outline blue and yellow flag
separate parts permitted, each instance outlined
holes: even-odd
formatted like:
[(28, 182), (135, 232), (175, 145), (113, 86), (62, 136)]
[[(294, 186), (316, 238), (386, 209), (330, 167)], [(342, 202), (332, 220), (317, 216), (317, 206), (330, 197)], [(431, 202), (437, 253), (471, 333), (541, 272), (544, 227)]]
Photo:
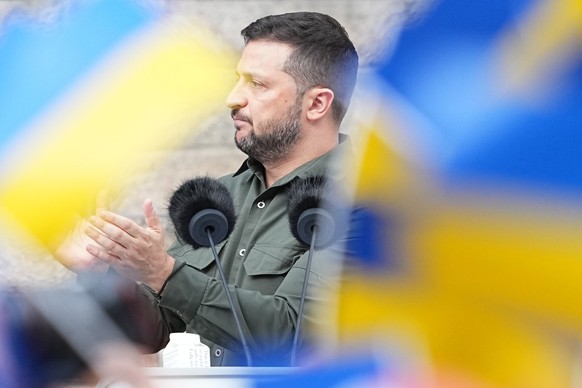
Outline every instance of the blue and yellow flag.
[(222, 42), (201, 26), (193, 26), (150, 8), (145, 8), (130, 0), (95, 0), (74, 5), (61, 14), (54, 23), (40, 25), (13, 15), (0, 38), (0, 147), (0, 208), (1, 234), (24, 237), (46, 246), (57, 242), (62, 233), (70, 228), (78, 214), (85, 214), (92, 206), (97, 192), (104, 188), (115, 189), (131, 174), (143, 167), (145, 152), (174, 146), (203, 119), (221, 108), (231, 83), (235, 57)]
[(350, 344), (388, 337), (413, 338), (425, 351), (426, 358), (417, 362), (424, 365), (429, 386), (460, 386), (555, 387), (575, 385), (578, 350), (582, 334), (582, 161), (578, 155), (582, 142), (582, 60), (582, 7), (579, 1), (475, 1), (445, 0), (434, 3), (425, 16), (404, 30), (393, 53), (364, 86), (370, 93), (368, 106), (379, 106), (367, 122), (362, 122), (357, 140), (359, 159), (352, 171), (355, 203), (367, 209), (369, 238), (350, 243), (351, 259), (360, 262), (359, 270), (351, 267), (341, 296), (338, 321), (342, 343)]

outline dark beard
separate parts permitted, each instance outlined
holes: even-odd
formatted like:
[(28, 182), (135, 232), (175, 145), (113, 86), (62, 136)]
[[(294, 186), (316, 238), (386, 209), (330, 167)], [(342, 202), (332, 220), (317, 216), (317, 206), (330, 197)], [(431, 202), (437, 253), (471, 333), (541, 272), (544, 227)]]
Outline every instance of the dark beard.
[(286, 157), (296, 144), (300, 134), (301, 104), (296, 104), (290, 108), (282, 119), (278, 121), (270, 120), (263, 124), (262, 127), (268, 130), (258, 136), (252, 129), (247, 136), (238, 141), (235, 133), (235, 143), (240, 150), (249, 156), (264, 164), (271, 164)]

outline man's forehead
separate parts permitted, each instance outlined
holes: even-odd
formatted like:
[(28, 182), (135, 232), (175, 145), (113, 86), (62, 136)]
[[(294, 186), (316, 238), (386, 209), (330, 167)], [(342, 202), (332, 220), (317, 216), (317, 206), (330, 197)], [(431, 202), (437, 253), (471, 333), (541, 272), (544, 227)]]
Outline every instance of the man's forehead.
[(294, 48), (290, 45), (285, 43), (265, 40), (249, 41), (245, 46), (238, 64), (236, 72), (241, 75), (246, 74), (264, 74), (276, 71), (282, 71), (287, 60)]

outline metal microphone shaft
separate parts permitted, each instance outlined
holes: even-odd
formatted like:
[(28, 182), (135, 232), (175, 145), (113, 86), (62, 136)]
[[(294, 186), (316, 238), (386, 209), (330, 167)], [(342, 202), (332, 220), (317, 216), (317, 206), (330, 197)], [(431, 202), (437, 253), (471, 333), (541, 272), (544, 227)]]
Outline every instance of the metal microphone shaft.
[(232, 310), (235, 321), (239, 334), (244, 353), (246, 358), (247, 366), (252, 366), (252, 360), (251, 356), (246, 339), (243, 333), (242, 328), (241, 322), (239, 318), (239, 311), (236, 307), (232, 299), (226, 278), (224, 274), (220, 260), (218, 255), (216, 249), (214, 242), (212, 238), (212, 230), (208, 227), (205, 229), (216, 264), (230, 306)]
[(307, 288), (312, 260), (313, 253), (314, 251), (317, 232), (317, 225), (313, 225), (312, 238), (310, 243), (310, 247), (307, 259), (306, 268), (302, 290), (299, 308), (298, 313), (298, 319), (294, 336), (292, 348), (291, 361), (291, 366), (296, 366), (296, 356), (297, 352), (298, 344), (301, 328)]

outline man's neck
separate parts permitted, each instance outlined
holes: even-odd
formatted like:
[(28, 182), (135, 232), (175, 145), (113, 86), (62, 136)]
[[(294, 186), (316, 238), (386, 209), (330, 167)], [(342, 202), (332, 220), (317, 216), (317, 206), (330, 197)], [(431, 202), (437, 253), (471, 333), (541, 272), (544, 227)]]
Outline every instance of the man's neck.
[(313, 142), (306, 144), (299, 144), (284, 157), (273, 163), (263, 163), (265, 171), (264, 174), (266, 188), (268, 188), (276, 182), (302, 165), (310, 161), (322, 156), (333, 149), (339, 143), (337, 134), (334, 139), (330, 139), (326, 142)]
[(265, 165), (264, 168), (265, 169), (264, 174), (266, 188), (268, 188), (280, 179), (287, 175), (307, 161), (300, 163), (296, 160), (292, 160), (288, 161), (280, 162), (275, 165)]

